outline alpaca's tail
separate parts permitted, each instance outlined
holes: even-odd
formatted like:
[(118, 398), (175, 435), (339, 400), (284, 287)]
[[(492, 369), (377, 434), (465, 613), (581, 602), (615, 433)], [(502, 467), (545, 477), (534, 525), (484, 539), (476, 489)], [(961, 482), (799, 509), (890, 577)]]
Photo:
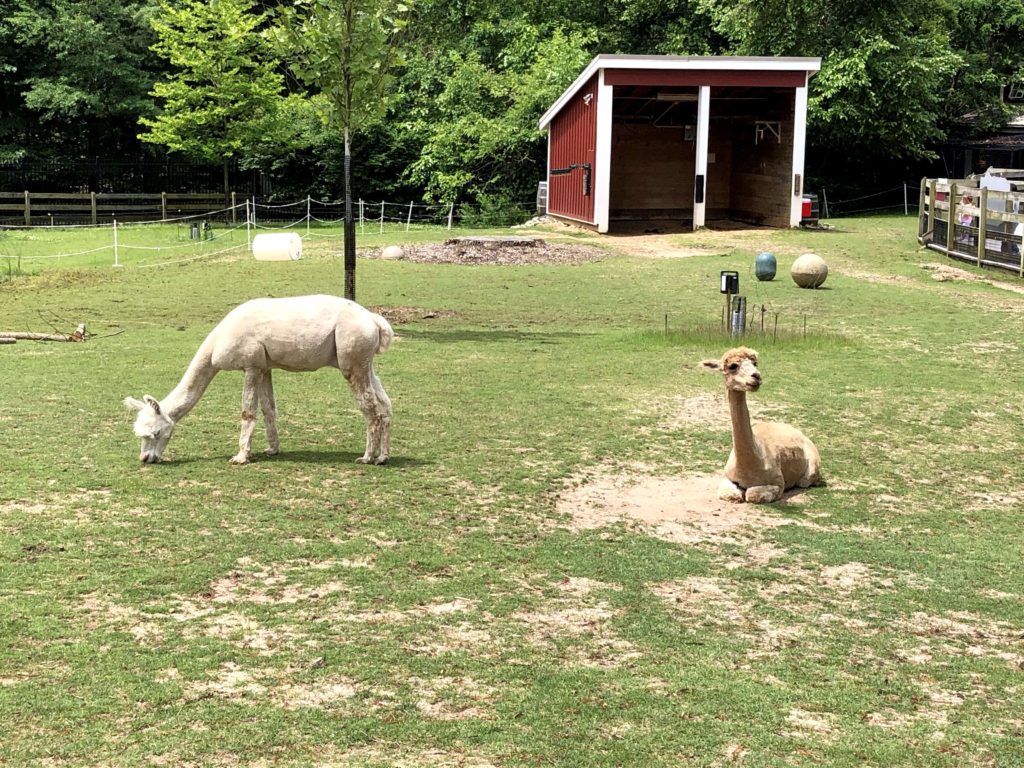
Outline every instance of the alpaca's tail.
[(394, 337), (394, 332), (388, 320), (379, 314), (371, 313), (374, 321), (377, 326), (379, 335), (376, 353), (379, 354), (387, 351)]

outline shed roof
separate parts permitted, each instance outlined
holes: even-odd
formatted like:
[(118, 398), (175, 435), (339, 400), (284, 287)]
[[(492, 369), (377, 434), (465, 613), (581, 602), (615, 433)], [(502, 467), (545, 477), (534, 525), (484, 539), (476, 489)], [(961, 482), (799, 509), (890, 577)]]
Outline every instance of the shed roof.
[(589, 80), (599, 69), (634, 69), (675, 71), (684, 70), (757, 71), (780, 71), (813, 73), (820, 70), (821, 59), (816, 57), (671, 56), (667, 54), (657, 56), (598, 54), (539, 120), (539, 128), (544, 129), (558, 113)]

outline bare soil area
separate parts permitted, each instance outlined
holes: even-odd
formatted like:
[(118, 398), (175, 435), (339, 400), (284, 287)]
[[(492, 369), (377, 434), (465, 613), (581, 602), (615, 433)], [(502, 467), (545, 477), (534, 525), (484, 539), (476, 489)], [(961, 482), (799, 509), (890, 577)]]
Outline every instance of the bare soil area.
[[(679, 543), (748, 543), (755, 538), (757, 530), (791, 524), (790, 520), (759, 505), (731, 503), (718, 498), (717, 491), (722, 476), (711, 474), (698, 474), (669, 477), (648, 475), (638, 468), (634, 470), (598, 470), (565, 490), (557, 498), (557, 510), (570, 518), (566, 525), (573, 530), (595, 529), (624, 522), (638, 525), (652, 536)], [(793, 500), (799, 493), (790, 493), (784, 498)], [(774, 509), (785, 508), (785, 500)]]
[[(608, 251), (595, 246), (572, 242), (549, 242), (541, 237), (526, 236), (516, 237), (481, 237), (452, 238), (442, 243), (409, 244), (401, 247), (401, 255), (396, 259), (424, 263), (469, 264), (490, 265), (575, 264), (597, 261), (608, 256)], [(371, 252), (370, 258), (390, 258), (385, 248)]]

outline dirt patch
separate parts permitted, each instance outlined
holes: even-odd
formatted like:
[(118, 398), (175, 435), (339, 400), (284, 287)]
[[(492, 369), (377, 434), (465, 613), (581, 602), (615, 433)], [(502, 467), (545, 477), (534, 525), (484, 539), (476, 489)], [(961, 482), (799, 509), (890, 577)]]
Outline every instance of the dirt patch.
[(567, 524), (570, 529), (579, 531), (599, 528), (622, 522), (637, 524), (648, 533), (665, 540), (688, 544), (707, 542), (720, 543), (740, 543), (749, 541), (753, 530), (781, 526), (792, 522), (757, 505), (732, 503), (718, 499), (717, 490), (722, 478), (718, 475), (702, 474), (674, 477), (665, 477), (626, 472), (600, 471), (594, 476), (562, 492), (557, 499), (557, 510), (570, 518)]
[[(576, 243), (551, 243), (539, 237), (489, 238), (481, 237), (454, 239), (440, 243), (411, 244), (402, 246), (400, 260), (427, 263), (497, 265), (564, 264), (569, 265), (598, 261), (608, 256), (608, 252), (598, 247)], [(369, 258), (384, 258), (384, 249), (369, 252)]]
[(646, 258), (669, 259), (687, 258), (697, 256), (719, 256), (726, 255), (732, 251), (732, 247), (726, 245), (708, 246), (689, 245), (680, 243), (681, 237), (673, 237), (661, 234), (649, 234), (635, 235), (617, 237), (612, 241), (616, 247), (634, 256)]
[(403, 325), (413, 321), (422, 320), (459, 318), (462, 314), (454, 310), (442, 309), (427, 309), (418, 307), (402, 306), (371, 306), (370, 310), (383, 316), (393, 325)]
[(941, 282), (957, 281), (964, 282), (976, 282), (986, 284), (1004, 290), (1024, 295), (1024, 286), (996, 280), (972, 273), (963, 269), (940, 263), (927, 263), (921, 265), (923, 269), (929, 271), (933, 280)]

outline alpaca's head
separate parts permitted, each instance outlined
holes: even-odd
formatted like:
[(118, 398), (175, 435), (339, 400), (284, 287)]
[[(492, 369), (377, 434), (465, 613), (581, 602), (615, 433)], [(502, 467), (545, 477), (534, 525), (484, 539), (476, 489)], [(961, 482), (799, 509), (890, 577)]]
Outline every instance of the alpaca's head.
[(762, 383), (761, 375), (758, 369), (758, 356), (756, 351), (745, 347), (739, 347), (727, 351), (720, 360), (706, 360), (701, 363), (703, 367), (710, 370), (718, 370), (722, 372), (727, 390), (738, 391), (756, 391)]
[(134, 432), (141, 440), (140, 460), (144, 463), (155, 463), (159, 462), (173, 432), (175, 424), (161, 409), (159, 402), (150, 395), (145, 395), (142, 401), (129, 397), (124, 399), (124, 404), (130, 409), (137, 410), (138, 414), (134, 426)]

